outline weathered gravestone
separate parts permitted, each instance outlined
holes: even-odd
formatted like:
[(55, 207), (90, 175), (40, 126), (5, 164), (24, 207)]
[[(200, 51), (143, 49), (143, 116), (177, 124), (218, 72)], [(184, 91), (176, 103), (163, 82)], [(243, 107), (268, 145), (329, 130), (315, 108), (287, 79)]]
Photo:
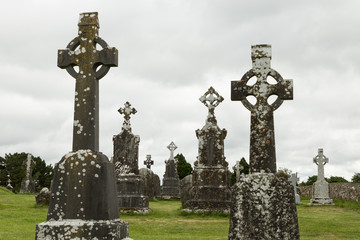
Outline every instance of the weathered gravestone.
[(157, 198), (161, 198), (161, 190), (160, 177), (156, 174), (154, 173), (153, 181), (154, 189), (154, 197)]
[[(64, 156), (55, 166), (50, 200), (47, 221), (36, 225), (36, 239), (125, 239), (128, 235), (128, 224), (119, 219), (119, 213), (117, 204), (115, 172), (114, 165), (110, 163), (107, 157), (98, 150), (99, 142), (98, 128), (99, 112), (99, 88), (98, 81), (106, 74), (110, 67), (117, 66), (117, 49), (108, 47), (105, 41), (98, 37), (99, 24), (96, 12), (80, 14), (79, 27), (79, 35), (69, 43), (66, 50), (58, 50), (58, 66), (67, 70), (76, 80), (73, 137), (73, 151)], [(74, 66), (79, 66), (79, 72), (74, 71)], [(97, 51), (96, 44), (104, 48)]]
[(35, 193), (35, 184), (32, 178), (32, 173), (34, 165), (35, 167), (35, 162), (33, 161), (32, 156), (31, 154), (28, 154), (26, 160), (24, 160), (23, 165), (25, 166), (26, 172), (25, 176), (22, 181), (21, 184), (20, 193), (31, 193), (31, 194)]
[(298, 176), (297, 178), (297, 173), (293, 173), (288, 180), (291, 184), (293, 186), (295, 198), (295, 203), (297, 204), (301, 204), (300, 200), (300, 196), (297, 192), (297, 183), (299, 180)]
[(239, 182), (240, 178), (241, 170), (245, 169), (244, 168), (240, 163), (240, 161), (237, 161), (235, 165), (233, 167), (234, 172), (236, 176), (236, 182)]
[(177, 163), (175, 159), (174, 158), (174, 152), (177, 147), (172, 141), (167, 147), (170, 151), (170, 158), (167, 160), (165, 160), (166, 167), (165, 172), (163, 179), (163, 183), (161, 193), (161, 198), (167, 199), (174, 198), (180, 198), (180, 186), (179, 177), (177, 171)]
[(154, 175), (153, 171), (147, 168), (140, 168), (139, 171), (140, 176), (142, 177), (143, 183), (143, 194), (149, 198), (147, 199), (152, 199), (155, 197), (154, 180)]
[[(276, 166), (274, 133), (273, 112), (280, 106), (283, 101), (292, 99), (293, 95), (292, 80), (284, 80), (279, 73), (270, 68), (271, 52), (271, 45), (256, 45), (252, 47), (252, 60), (253, 68), (246, 73), (240, 81), (231, 81), (231, 100), (240, 100), (247, 109), (251, 111), (250, 156), (250, 174), (242, 176), (239, 181), (232, 187), (232, 197), (229, 233), (229, 239), (287, 239), (292, 240), (300, 238), (299, 233), (298, 222), (293, 188), (286, 179), (276, 175)], [(253, 105), (245, 98), (250, 95), (254, 96), (258, 102)], [(278, 95), (278, 99), (270, 105), (267, 101), (271, 95)], [(258, 78), (255, 84), (251, 86), (247, 85), (248, 81), (255, 76)], [(269, 76), (276, 80), (277, 84), (271, 84), (266, 81)]]
[(7, 189), (11, 191), (13, 190), (13, 186), (11, 185), (11, 181), (9, 178), (7, 182), (8, 184), (6, 186)]
[(329, 185), (327, 181), (325, 179), (324, 172), (324, 168), (325, 164), (329, 162), (329, 159), (323, 155), (323, 149), (319, 147), (318, 151), (318, 155), (317, 156), (313, 158), (313, 162), (318, 166), (318, 172), (317, 181), (313, 184), (312, 191), (312, 198), (310, 201), (310, 205), (333, 205), (333, 201), (329, 196)]
[(191, 199), (191, 193), (190, 191), (192, 187), (192, 174), (190, 174), (184, 177), (184, 178), (180, 180), (180, 197), (181, 203), (184, 208), (187, 207), (186, 202)]
[(37, 205), (41, 205), (48, 204), (49, 202), (50, 196), (50, 192), (48, 188), (44, 187), (45, 188), (42, 188), (40, 192), (35, 196), (36, 202)]
[(224, 152), (224, 140), (227, 133), (226, 129), (220, 129), (218, 126), (214, 111), (217, 106), (223, 101), (223, 97), (218, 94), (213, 87), (210, 87), (199, 100), (208, 108), (208, 114), (203, 128), (195, 131), (199, 142), (197, 162), (195, 160), (192, 180), (191, 197), (186, 204), (188, 208), (194, 210), (217, 211), (221, 212), (230, 210), (230, 201), (231, 197), (230, 184), (230, 173), (228, 169), (228, 164), (225, 159)]
[(114, 149), (113, 164), (114, 162), (117, 179), (117, 188), (119, 208), (125, 211), (131, 210), (140, 211), (148, 211), (149, 203), (149, 198), (144, 195), (143, 189), (144, 183), (142, 178), (139, 173), (138, 164), (138, 156), (140, 137), (132, 133), (130, 121), (130, 115), (137, 112), (135, 108), (132, 108), (130, 103), (126, 102), (124, 108), (119, 108), (119, 113), (124, 115), (124, 120), (121, 132), (117, 135), (113, 136)]

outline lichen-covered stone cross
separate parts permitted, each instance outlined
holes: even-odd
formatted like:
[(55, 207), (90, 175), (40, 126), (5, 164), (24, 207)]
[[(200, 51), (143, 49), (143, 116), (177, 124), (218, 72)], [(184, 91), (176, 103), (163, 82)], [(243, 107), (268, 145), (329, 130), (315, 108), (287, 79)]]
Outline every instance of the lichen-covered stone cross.
[(235, 165), (234, 164), (233, 169), (236, 175), (236, 181), (238, 182), (240, 179), (240, 174), (241, 170), (245, 169), (244, 168), (240, 163), (240, 161), (237, 161)]
[(313, 162), (318, 166), (318, 173), (317, 180), (320, 180), (325, 179), (324, 174), (324, 165), (329, 162), (329, 159), (325, 156), (323, 154), (323, 149), (321, 148), (318, 149), (318, 154), (317, 156), (313, 158)]
[(214, 113), (215, 107), (217, 107), (224, 99), (221, 95), (220, 96), (216, 90), (211, 86), (199, 99), (208, 109), (207, 123), (208, 122), (215, 122), (216, 124), (216, 119)]
[(128, 102), (127, 102), (123, 105), (126, 107), (118, 109), (118, 111), (119, 113), (124, 115), (124, 120), (123, 124), (122, 129), (125, 130), (131, 131), (131, 126), (130, 122), (131, 114), (135, 115), (133, 114), (137, 113), (137, 110), (134, 108), (132, 108), (130, 103)]
[(155, 163), (153, 162), (155, 161), (151, 160), (151, 155), (149, 154), (147, 155), (146, 156), (146, 160), (144, 162), (144, 166), (145, 164), (147, 168), (150, 169), (151, 169), (151, 166)]
[[(110, 48), (107, 43), (98, 36), (99, 26), (98, 16), (97, 12), (81, 13), (78, 25), (79, 29), (78, 35), (68, 44), (66, 50), (58, 50), (58, 68), (66, 69), (69, 74), (76, 79), (75, 100), (73, 135), (73, 151), (84, 149), (88, 149), (98, 151), (99, 145), (99, 85), (98, 80), (106, 75), (110, 68), (118, 65), (118, 52), (116, 48)], [(98, 51), (96, 48), (96, 44), (100, 45), (103, 49)], [(78, 72), (73, 68), (78, 65)]]
[(169, 160), (174, 160), (174, 152), (177, 148), (177, 146), (173, 143), (175, 142), (171, 142), (167, 147), (170, 151), (170, 156)]
[[(231, 82), (231, 99), (234, 101), (241, 101), (246, 108), (251, 111), (250, 148), (250, 172), (257, 172), (264, 171), (270, 173), (276, 173), (276, 161), (275, 146), (274, 127), (273, 112), (282, 104), (283, 100), (289, 100), (293, 99), (293, 87), (292, 80), (284, 80), (281, 75), (270, 67), (271, 55), (271, 45), (256, 45), (252, 47), (251, 55), (252, 59), (252, 69), (245, 73), (241, 80)], [(245, 98), (250, 95), (255, 97), (257, 101), (254, 105)], [(251, 86), (247, 84), (250, 79), (256, 75), (257, 79), (255, 84)], [(277, 99), (271, 104), (268, 103), (268, 98), (273, 95), (277, 95)], [(270, 84), (267, 80), (269, 76), (276, 80), (277, 84)]]

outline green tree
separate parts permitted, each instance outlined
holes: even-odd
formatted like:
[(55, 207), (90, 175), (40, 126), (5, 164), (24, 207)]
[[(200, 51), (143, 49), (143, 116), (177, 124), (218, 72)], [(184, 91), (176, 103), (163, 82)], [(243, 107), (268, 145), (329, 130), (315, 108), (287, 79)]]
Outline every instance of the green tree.
[(360, 183), (360, 173), (355, 173), (352, 178), (351, 181), (355, 183)]
[(309, 179), (305, 182), (303, 182), (299, 185), (306, 186), (313, 185), (313, 183), (315, 183), (317, 179), (317, 175), (314, 175), (307, 178)]
[(332, 176), (329, 178), (325, 180), (330, 183), (341, 182), (348, 182), (347, 180), (342, 177), (336, 176)]
[(285, 177), (283, 178), (288, 179), (291, 177), (292, 171), (286, 168), (279, 168), (278, 172), (277, 170), (277, 175), (281, 177)]
[(178, 162), (177, 165), (177, 170), (179, 177), (180, 180), (184, 178), (186, 176), (192, 173), (193, 170), (191, 164), (187, 162), (184, 156), (180, 153), (175, 156), (175, 160), (176, 158)]
[[(27, 158), (27, 153), (21, 152), (23, 153), (5, 154), (5, 158), (0, 158), (0, 166), (2, 162), (6, 166), (1, 170), (0, 177), (1, 185), (6, 186), (8, 178), (7, 175), (10, 174), (11, 184), (14, 188), (12, 191), (19, 192), (21, 185), (21, 180), (25, 177), (26, 171), (25, 167), (23, 163)], [(33, 159), (36, 164), (32, 172), (32, 177), (36, 184), (36, 191), (40, 191), (44, 187), (50, 187), (50, 184), (53, 177), (53, 167), (50, 165), (46, 165), (45, 161), (38, 157), (33, 157)]]

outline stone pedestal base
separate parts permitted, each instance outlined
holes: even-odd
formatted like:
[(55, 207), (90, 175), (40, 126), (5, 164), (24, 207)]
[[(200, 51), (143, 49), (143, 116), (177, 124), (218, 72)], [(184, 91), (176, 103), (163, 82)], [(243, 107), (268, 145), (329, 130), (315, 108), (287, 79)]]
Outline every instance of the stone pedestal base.
[(254, 173), (248, 175), (242, 176), (239, 182), (232, 187), (232, 194), (230, 220), (229, 234), (228, 239), (235, 240), (262, 239), (281, 239), (296, 240), (300, 239), (297, 214), (294, 198), (294, 192), (293, 188), (287, 180), (270, 173)]
[(128, 239), (128, 223), (125, 222), (119, 219), (111, 220), (107, 220), (89, 221), (77, 219), (67, 219), (69, 220), (55, 221), (49, 221), (41, 223), (36, 226), (36, 239), (43, 240), (55, 240), (62, 239), (60, 240), (75, 239), (101, 239), (105, 240), (110, 239), (114, 239), (118, 240), (123, 239)]
[(117, 183), (118, 201), (118, 205), (120, 210), (148, 210), (149, 206), (149, 201), (148, 197), (143, 195), (143, 181), (140, 175), (136, 175), (123, 175), (119, 177)]
[(333, 200), (329, 198), (313, 198), (312, 200), (311, 198), (309, 205), (334, 205)]
[(161, 198), (165, 199), (180, 198), (180, 183), (179, 178), (165, 177), (164, 176), (163, 183), (161, 194)]

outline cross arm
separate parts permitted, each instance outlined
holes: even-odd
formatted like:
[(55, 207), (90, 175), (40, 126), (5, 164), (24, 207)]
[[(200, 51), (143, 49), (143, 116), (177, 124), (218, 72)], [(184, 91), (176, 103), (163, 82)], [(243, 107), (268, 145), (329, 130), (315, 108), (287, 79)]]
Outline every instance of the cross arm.
[(61, 49), (63, 50), (58, 50), (58, 59), (57, 66), (60, 68), (64, 69), (68, 67), (69, 66), (73, 66), (77, 65), (76, 63), (75, 56), (74, 52), (68, 49)]

